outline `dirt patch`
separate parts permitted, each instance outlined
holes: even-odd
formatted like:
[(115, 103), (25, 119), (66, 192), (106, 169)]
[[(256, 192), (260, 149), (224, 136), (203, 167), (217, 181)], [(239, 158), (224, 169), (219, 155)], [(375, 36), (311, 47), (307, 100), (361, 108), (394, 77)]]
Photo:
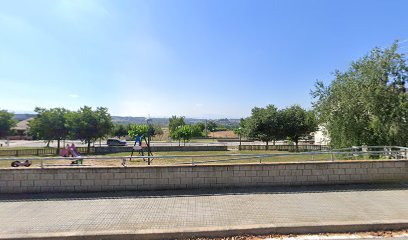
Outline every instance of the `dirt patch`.
[(208, 137), (215, 138), (238, 138), (238, 136), (232, 131), (218, 131), (216, 132), (208, 132)]

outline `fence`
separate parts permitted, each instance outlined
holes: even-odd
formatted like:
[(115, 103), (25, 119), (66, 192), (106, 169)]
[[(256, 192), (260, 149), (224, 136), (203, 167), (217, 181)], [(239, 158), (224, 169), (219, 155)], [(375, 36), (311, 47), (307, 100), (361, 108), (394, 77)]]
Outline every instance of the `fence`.
[[(34, 148), (30, 149), (15, 149), (17, 150), (8, 149), (0, 150), (0, 156), (37, 156), (58, 155), (60, 151), (56, 148)], [(184, 151), (227, 151), (229, 147), (225, 146), (166, 146), (152, 146), (150, 151), (157, 152), (161, 152)], [(103, 154), (125, 152), (129, 152), (133, 151), (131, 146), (120, 147), (122, 146), (116, 146), (114, 147), (90, 147), (89, 154)], [(77, 151), (85, 155), (89, 153), (87, 147), (77, 147)]]
[(281, 151), (291, 151), (289, 152), (296, 151), (319, 151), (330, 150), (330, 147), (325, 145), (298, 145), (297, 149), (295, 145), (267, 145), (269, 146), (263, 145), (240, 145), (240, 150), (260, 150)]
[[(183, 165), (220, 164), (229, 163), (227, 164), (242, 163), (257, 163), (261, 164), (275, 162), (317, 162), (328, 161), (333, 162), (337, 161), (354, 160), (364, 161), (371, 160), (408, 160), (408, 148), (404, 147), (390, 146), (368, 146), (346, 149), (340, 149), (332, 151), (323, 151), (301, 152), (292, 153), (288, 152), (276, 153), (230, 154), (200, 154), (192, 155), (188, 154), (170, 155), (141, 156), (137, 155), (132, 157), (128, 156), (84, 156), (75, 158), (53, 157), (0, 157), (0, 163), (4, 163), (7, 161), (17, 161), (22, 162), (22, 160), (32, 161), (33, 165), (41, 168), (48, 167), (69, 166), (73, 167), (110, 166), (134, 166), (142, 164)], [(162, 162), (158, 162), (154, 159), (162, 159)], [(82, 161), (86, 162), (87, 164), (82, 165)], [(66, 161), (73, 162), (69, 165)], [(81, 159), (81, 163), (75, 162)], [(137, 161), (131, 161), (132, 159)]]

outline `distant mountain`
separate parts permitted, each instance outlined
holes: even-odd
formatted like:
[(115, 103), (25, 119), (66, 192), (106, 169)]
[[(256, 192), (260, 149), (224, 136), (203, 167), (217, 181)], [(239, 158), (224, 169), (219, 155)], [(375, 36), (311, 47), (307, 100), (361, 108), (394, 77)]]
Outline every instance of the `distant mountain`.
[[(146, 118), (144, 117), (132, 117), (128, 116), (124, 117), (120, 116), (112, 116), (112, 121), (117, 124), (145, 124), (146, 122)], [(220, 125), (229, 126), (238, 126), (240, 121), (240, 119), (230, 119), (224, 118), (226, 119), (208, 119), (213, 121)], [(151, 118), (153, 124), (156, 124), (162, 126), (168, 126), (169, 120), (169, 118)], [(185, 121), (188, 124), (195, 124), (200, 122), (205, 123), (206, 119), (186, 118)]]
[[(144, 124), (146, 123), (146, 119), (145, 117), (141, 117), (119, 116), (112, 116), (112, 119), (113, 123), (118, 124)], [(211, 120), (212, 121), (213, 121), (219, 125), (228, 126), (238, 126), (240, 121), (239, 119), (229, 119), (226, 118), (222, 119), (208, 119), (207, 121)], [(156, 124), (162, 126), (168, 126), (169, 120), (169, 118), (151, 118), (153, 124)], [(14, 117), (17, 121), (22, 121), (36, 116), (36, 114), (15, 114)], [(204, 123), (207, 119), (186, 118), (185, 121), (188, 124), (195, 124), (200, 122)]]

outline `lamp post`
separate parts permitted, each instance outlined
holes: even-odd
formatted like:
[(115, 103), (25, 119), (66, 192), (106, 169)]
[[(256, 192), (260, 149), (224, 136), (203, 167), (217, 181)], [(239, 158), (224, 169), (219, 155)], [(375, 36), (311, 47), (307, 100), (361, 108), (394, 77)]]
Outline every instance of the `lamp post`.
[[(150, 146), (151, 138), (152, 125), (152, 121), (150, 117), (146, 119), (146, 120), (148, 127), (148, 134), (147, 132), (148, 136), (147, 142), (148, 152), (148, 156), (150, 156), (151, 152)], [(151, 161), (149, 157), (148, 158), (148, 165), (152, 164), (151, 163)]]
[(241, 138), (242, 134), (241, 133), (242, 128), (240, 127), (238, 128), (239, 138), (239, 150), (241, 150)]

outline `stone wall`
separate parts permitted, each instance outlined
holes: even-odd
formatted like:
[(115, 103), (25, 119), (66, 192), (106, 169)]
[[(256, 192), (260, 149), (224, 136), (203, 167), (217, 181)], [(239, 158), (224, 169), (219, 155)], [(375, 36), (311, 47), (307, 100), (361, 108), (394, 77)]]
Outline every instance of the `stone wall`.
[(311, 185), (332, 184), (365, 183), (395, 182), (408, 180), (408, 161), (402, 160), (374, 160), (369, 161), (320, 162), (296, 163), (247, 164), (225, 165), (175, 166), (113, 167), (71, 168), (48, 168), (44, 169), (36, 168), (0, 169), (0, 193), (58, 192), (65, 191), (94, 191), (174, 189), (255, 186)]

